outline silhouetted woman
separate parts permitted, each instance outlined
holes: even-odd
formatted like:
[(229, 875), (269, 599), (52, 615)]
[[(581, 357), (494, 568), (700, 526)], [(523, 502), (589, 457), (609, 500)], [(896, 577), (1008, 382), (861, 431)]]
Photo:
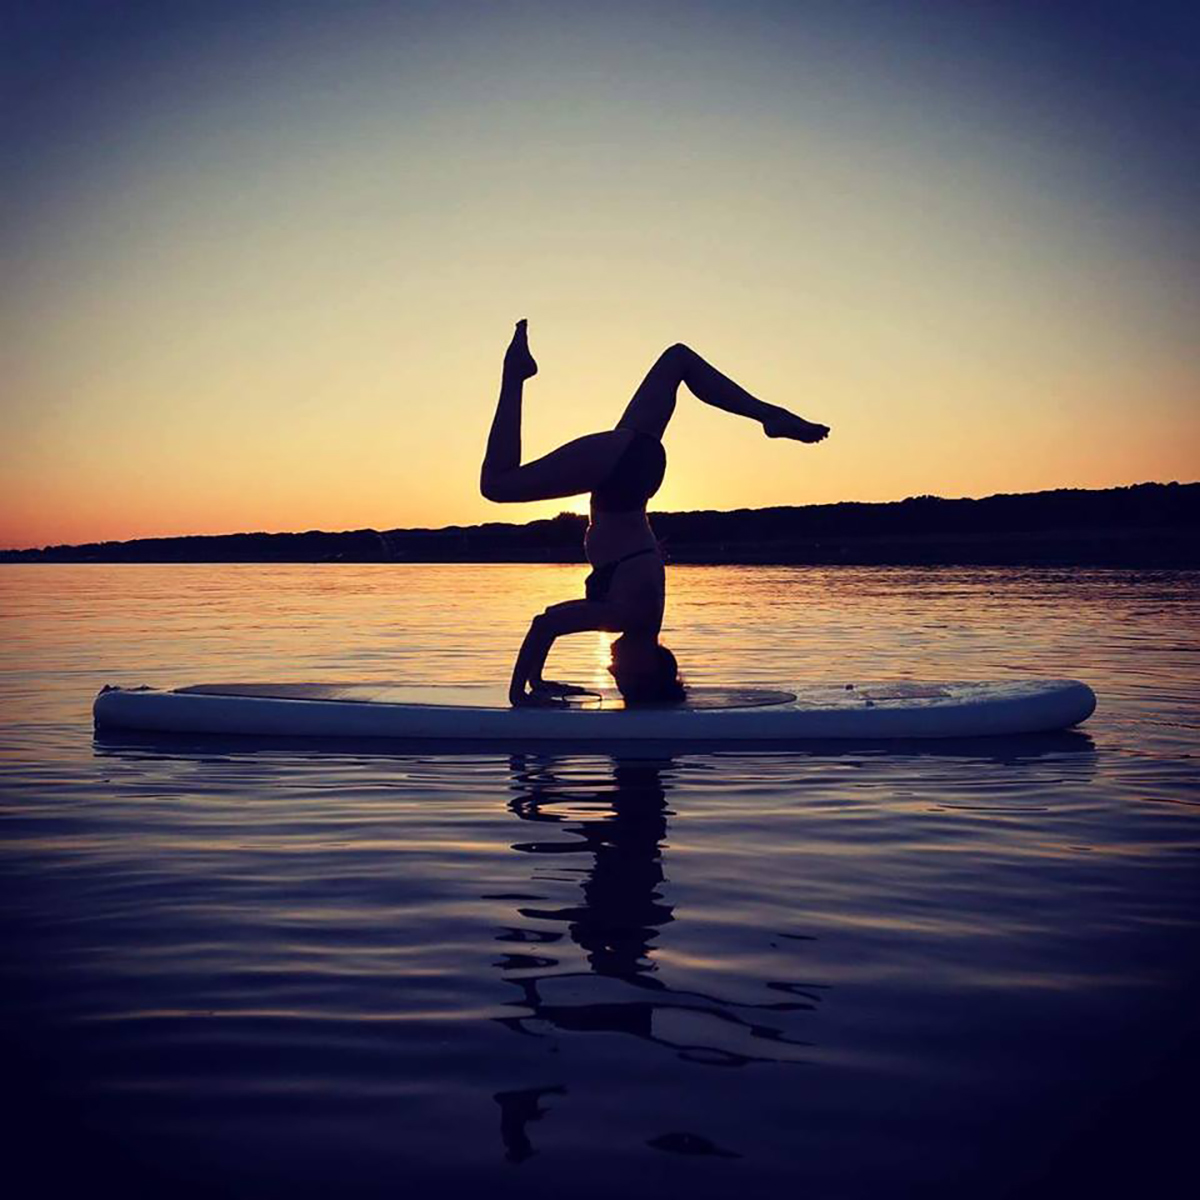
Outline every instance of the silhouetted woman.
[(665, 574), (659, 547), (648, 520), (645, 506), (661, 485), (667, 462), (661, 439), (674, 410), (678, 386), (682, 381), (702, 402), (760, 423), (766, 435), (814, 443), (828, 435), (828, 428), (756, 399), (682, 343), (670, 346), (654, 363), (613, 430), (583, 436), (530, 463), (521, 465), (521, 411), (523, 383), (539, 370), (528, 348), (526, 320), (520, 320), (504, 358), (501, 389), (481, 472), (481, 493), (493, 502), (524, 502), (591, 493), (591, 516), (584, 547), (593, 569), (585, 584), (586, 598), (553, 605), (534, 618), (516, 660), (509, 693), (512, 704), (554, 704), (571, 687), (542, 679), (542, 668), (556, 637), (594, 629), (622, 634), (613, 643), (610, 671), (627, 704), (676, 703), (685, 696), (674, 655), (658, 641), (665, 603)]

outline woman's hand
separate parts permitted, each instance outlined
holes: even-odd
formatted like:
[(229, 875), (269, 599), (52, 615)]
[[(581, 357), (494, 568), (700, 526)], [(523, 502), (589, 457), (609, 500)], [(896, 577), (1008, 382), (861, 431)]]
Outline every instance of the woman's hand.
[(567, 708), (567, 701), (562, 695), (545, 690), (536, 690), (517, 694), (510, 693), (510, 703), (515, 707)]
[(568, 683), (551, 680), (538, 680), (531, 683), (531, 687), (534, 692), (544, 692), (560, 696), (590, 694), (589, 689)]
[(531, 683), (529, 692), (510, 690), (510, 703), (515, 707), (552, 707), (561, 708), (569, 706), (567, 696), (588, 695), (600, 695), (590, 689), (568, 683), (550, 680), (541, 680)]

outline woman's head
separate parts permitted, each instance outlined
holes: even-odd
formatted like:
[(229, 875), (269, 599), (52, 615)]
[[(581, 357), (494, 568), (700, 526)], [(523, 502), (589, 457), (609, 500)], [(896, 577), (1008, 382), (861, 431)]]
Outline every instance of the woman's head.
[(652, 635), (638, 635), (625, 633), (612, 643), (610, 672), (627, 705), (681, 703), (686, 697), (686, 691), (679, 675), (677, 662), (672, 652)]

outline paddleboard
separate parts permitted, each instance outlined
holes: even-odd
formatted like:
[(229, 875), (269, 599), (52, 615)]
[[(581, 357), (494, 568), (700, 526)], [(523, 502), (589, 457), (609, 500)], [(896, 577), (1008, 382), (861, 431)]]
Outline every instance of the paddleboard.
[(748, 688), (693, 687), (684, 705), (626, 708), (615, 691), (599, 690), (556, 707), (509, 707), (504, 687), (488, 685), (409, 685), (382, 683), (241, 683), (203, 684), (173, 689), (105, 687), (92, 708), (97, 729), (193, 734), (350, 738), (371, 737), (469, 742), (584, 741), (646, 741), (718, 743), (820, 739), (943, 738), (1026, 734), (1066, 729), (1089, 718), (1097, 698), (1088, 686), (1075, 680), (1017, 679), (995, 682), (854, 682), (798, 685), (785, 691)]

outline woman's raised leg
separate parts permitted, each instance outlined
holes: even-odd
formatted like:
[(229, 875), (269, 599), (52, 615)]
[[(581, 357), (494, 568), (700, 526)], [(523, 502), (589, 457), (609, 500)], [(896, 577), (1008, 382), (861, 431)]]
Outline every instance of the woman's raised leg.
[(828, 427), (805, 420), (780, 407), (760, 401), (681, 342), (665, 350), (653, 365), (631, 400), (618, 424), (617, 429), (630, 428), (661, 438), (674, 410), (678, 386), (682, 382), (704, 403), (760, 423), (768, 437), (783, 437), (808, 442), (819, 442), (829, 433)]
[(537, 365), (528, 348), (526, 320), (519, 323), (505, 356), (500, 393), (488, 440), (481, 472), (481, 492), (486, 498), (498, 502), (515, 502), (557, 498), (590, 492), (608, 475), (628, 440), (627, 436), (611, 431), (594, 434), (577, 439), (533, 462), (521, 466), (521, 434), (523, 382), (537, 372)]

